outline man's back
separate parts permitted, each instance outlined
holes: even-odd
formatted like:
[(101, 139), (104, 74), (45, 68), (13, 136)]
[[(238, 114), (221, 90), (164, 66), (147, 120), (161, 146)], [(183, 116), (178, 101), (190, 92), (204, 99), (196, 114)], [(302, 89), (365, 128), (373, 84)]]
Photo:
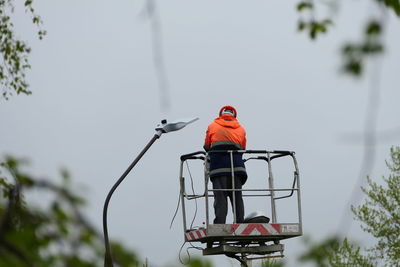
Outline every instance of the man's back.
[(205, 143), (205, 147), (209, 149), (220, 144), (231, 144), (235, 145), (239, 149), (245, 149), (246, 145), (246, 134), (245, 130), (233, 116), (226, 115), (222, 115), (214, 120), (208, 127), (206, 137)]

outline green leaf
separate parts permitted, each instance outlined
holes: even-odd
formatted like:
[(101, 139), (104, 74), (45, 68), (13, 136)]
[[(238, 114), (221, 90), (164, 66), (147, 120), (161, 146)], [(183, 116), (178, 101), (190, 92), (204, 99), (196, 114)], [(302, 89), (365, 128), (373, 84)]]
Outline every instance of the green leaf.
[(297, 4), (297, 10), (300, 11), (308, 9), (311, 10), (313, 9), (313, 3), (308, 1), (303, 1)]
[(400, 17), (400, 1), (398, 0), (376, 0), (379, 2), (383, 2), (384, 6), (385, 4), (387, 8), (392, 9), (395, 13), (396, 15)]
[(345, 64), (344, 69), (344, 71), (349, 74), (356, 76), (360, 76), (362, 72), (362, 65), (360, 61), (354, 60), (350, 60)]
[(62, 168), (60, 171), (60, 174), (62, 178), (64, 181), (65, 182), (69, 182), (71, 178), (71, 176), (69, 172), (66, 168)]
[(367, 26), (365, 32), (368, 35), (377, 35), (381, 33), (382, 29), (381, 29), (382, 27), (380, 23), (376, 21), (371, 21)]
[(303, 21), (299, 21), (298, 24), (298, 31), (302, 31), (306, 28), (307, 24)]
[(361, 50), (366, 54), (375, 54), (383, 52), (383, 46), (381, 44), (377, 43), (374, 44), (370, 43), (366, 43), (362, 46)]
[(67, 221), (69, 218), (67, 214), (63, 211), (58, 202), (54, 202), (52, 206), (52, 211), (53, 209), (54, 214), (59, 221)]
[(310, 32), (309, 31), (310, 38), (314, 40), (316, 37), (318, 32), (316, 31), (318, 31), (317, 28), (315, 21), (314, 23), (311, 23)]
[(347, 44), (343, 46), (342, 50), (342, 54), (344, 54), (348, 56), (352, 54), (354, 54), (354, 52), (358, 49), (352, 44)]
[(321, 25), (322, 24), (325, 26), (333, 25), (333, 21), (330, 19), (323, 19), (325, 20), (321, 21)]

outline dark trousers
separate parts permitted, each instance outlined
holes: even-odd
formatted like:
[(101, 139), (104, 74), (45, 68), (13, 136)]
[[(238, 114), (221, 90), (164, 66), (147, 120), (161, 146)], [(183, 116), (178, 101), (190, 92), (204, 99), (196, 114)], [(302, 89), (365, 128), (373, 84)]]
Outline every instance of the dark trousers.
[[(214, 191), (214, 207), (215, 215), (214, 224), (225, 224), (228, 208), (227, 198), (229, 197), (232, 207), (233, 212), (233, 196), (232, 191)], [(232, 189), (232, 176), (221, 176), (219, 177), (213, 177), (211, 180), (213, 185), (213, 189)], [(244, 205), (241, 191), (236, 191), (235, 194), (236, 216), (236, 223), (243, 223), (244, 219)], [(242, 189), (242, 183), (240, 177), (235, 176), (234, 181), (235, 185), (235, 189)]]

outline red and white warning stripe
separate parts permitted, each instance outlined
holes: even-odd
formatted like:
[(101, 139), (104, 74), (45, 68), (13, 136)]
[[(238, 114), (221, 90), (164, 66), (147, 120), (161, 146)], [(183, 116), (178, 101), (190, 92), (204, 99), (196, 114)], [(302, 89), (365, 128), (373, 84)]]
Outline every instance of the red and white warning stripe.
[(206, 229), (198, 229), (200, 230), (191, 231), (187, 233), (185, 233), (185, 241), (191, 241), (199, 239), (206, 237)]
[(278, 224), (233, 224), (232, 227), (232, 234), (235, 235), (258, 236), (261, 235), (276, 235), (280, 234), (280, 225)]

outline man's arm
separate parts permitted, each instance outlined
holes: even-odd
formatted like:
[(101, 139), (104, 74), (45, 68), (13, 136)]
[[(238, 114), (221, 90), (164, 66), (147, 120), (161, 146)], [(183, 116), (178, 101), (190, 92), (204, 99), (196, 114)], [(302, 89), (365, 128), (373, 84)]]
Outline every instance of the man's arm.
[(243, 137), (242, 144), (241, 145), (243, 149), (246, 149), (246, 142), (247, 144), (246, 136), (246, 132), (244, 128), (243, 129)]
[(211, 143), (211, 139), (209, 127), (208, 126), (206, 133), (205, 141), (203, 147), (205, 151), (209, 151), (210, 149)]

